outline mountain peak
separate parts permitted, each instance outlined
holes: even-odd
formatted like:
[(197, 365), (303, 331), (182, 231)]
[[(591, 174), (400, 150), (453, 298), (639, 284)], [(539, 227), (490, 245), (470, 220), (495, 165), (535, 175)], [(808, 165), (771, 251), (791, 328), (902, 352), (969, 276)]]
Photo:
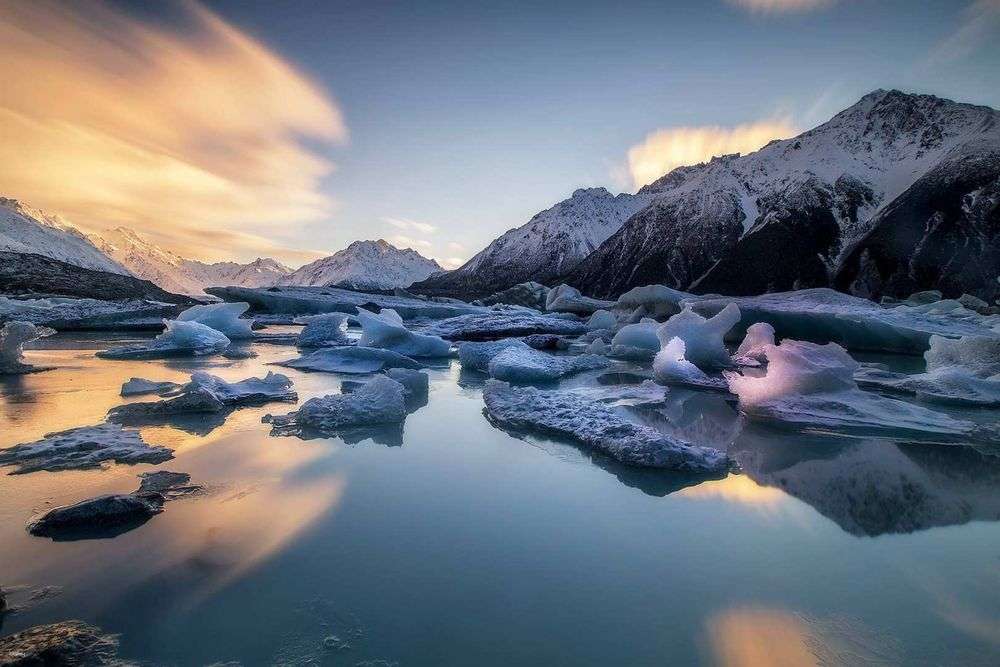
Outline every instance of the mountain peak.
[(342, 250), (304, 266), (280, 280), (280, 284), (304, 286), (322, 286), (346, 284), (365, 289), (390, 289), (398, 287), (406, 287), (444, 269), (434, 260), (427, 258), (411, 248), (398, 248), (384, 239), (354, 241)]

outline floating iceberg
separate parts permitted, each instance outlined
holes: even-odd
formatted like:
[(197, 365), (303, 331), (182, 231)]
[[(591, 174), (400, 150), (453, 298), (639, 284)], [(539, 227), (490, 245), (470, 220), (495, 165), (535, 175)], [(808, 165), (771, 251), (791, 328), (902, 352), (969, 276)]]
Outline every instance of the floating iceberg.
[(975, 424), (918, 406), (862, 391), (853, 377), (860, 365), (850, 357), (842, 347), (833, 343), (823, 345), (786, 339), (780, 345), (766, 346), (767, 367), (766, 374), (756, 377), (732, 372), (725, 373), (731, 392), (738, 395), (742, 411), (754, 419), (811, 427), (823, 430), (840, 429), (873, 435), (931, 437), (947, 442), (966, 437), (980, 437), (993, 441), (996, 437)]
[(617, 325), (617, 320), (611, 312), (607, 310), (596, 310), (587, 321), (587, 328), (592, 331), (606, 329), (614, 329)]
[(743, 365), (758, 365), (766, 361), (766, 352), (767, 346), (775, 344), (775, 332), (773, 326), (765, 322), (761, 322), (749, 326), (745, 337), (739, 346), (733, 360)]
[(651, 319), (646, 319), (641, 322), (625, 325), (614, 335), (611, 342), (612, 348), (630, 348), (649, 351), (654, 353), (660, 350), (661, 344), (657, 334), (659, 323)]
[(509, 347), (499, 353), (489, 362), (488, 370), (491, 377), (502, 380), (521, 383), (544, 382), (553, 382), (563, 377), (583, 371), (608, 367), (611, 363), (606, 357), (587, 354), (576, 356), (556, 356), (529, 348)]
[(385, 349), (411, 357), (446, 357), (451, 355), (451, 346), (449, 342), (437, 336), (412, 332), (405, 327), (399, 314), (390, 309), (384, 309), (378, 314), (359, 308), (357, 316), (362, 328), (362, 334), (358, 342), (359, 346)]
[(433, 323), (425, 329), (425, 333), (451, 340), (481, 341), (523, 336), (534, 334), (578, 335), (586, 332), (587, 328), (585, 323), (572, 316), (557, 314), (543, 314), (523, 308), (497, 308), (486, 312), (459, 316)]
[(385, 375), (378, 375), (350, 393), (323, 396), (308, 400), (298, 410), (282, 416), (266, 415), (262, 421), (272, 424), (272, 435), (299, 435), (310, 432), (334, 434), (341, 429), (402, 422), (406, 416), (405, 387), (399, 382)]
[(687, 307), (680, 313), (671, 317), (657, 329), (657, 335), (662, 347), (665, 347), (672, 339), (677, 338), (684, 341), (686, 359), (703, 370), (723, 368), (733, 364), (724, 343), (724, 339), (727, 333), (740, 319), (740, 309), (734, 304), (730, 304), (715, 315), (707, 319)]
[(276, 363), (280, 365), (301, 370), (312, 371), (357, 374), (364, 374), (377, 372), (387, 368), (406, 368), (417, 369), (423, 367), (420, 363), (410, 357), (385, 349), (358, 346), (344, 346), (340, 347), (323, 348), (296, 358)]
[(604, 355), (608, 353), (608, 347), (602, 338), (598, 338), (594, 340), (587, 346), (586, 350), (587, 354)]
[(860, 385), (913, 395), (924, 401), (948, 404), (963, 404), (985, 406), (1000, 406), (1000, 338), (974, 337), (970, 335), (956, 340), (933, 335), (930, 339), (930, 347), (925, 354), (926, 372), (911, 375), (893, 372), (871, 367), (863, 367), (855, 372), (855, 378)]
[(462, 342), (458, 344), (458, 356), (463, 369), (477, 371), (485, 373), (489, 372), (489, 365), (493, 358), (508, 348), (517, 348), (525, 350), (530, 348), (522, 339), (508, 338), (495, 341), (479, 342)]
[(549, 287), (530, 281), (515, 285), (507, 289), (478, 300), (475, 304), (488, 306), (496, 304), (506, 304), (523, 306), (538, 310), (544, 310)]
[(690, 298), (690, 294), (669, 288), (663, 285), (650, 285), (633, 288), (620, 296), (614, 306), (614, 311), (621, 314), (627, 322), (638, 322), (643, 318), (647, 317), (660, 320), (680, 312), (680, 303), (683, 299)]
[(253, 339), (252, 320), (240, 319), (240, 315), (244, 314), (249, 308), (249, 304), (244, 302), (222, 303), (197, 305), (185, 310), (178, 315), (176, 320), (182, 322), (196, 322), (222, 333), (231, 340), (246, 340)]
[(120, 395), (124, 397), (152, 394), (164, 395), (176, 391), (182, 386), (178, 383), (167, 381), (155, 381), (143, 378), (132, 377), (122, 385)]
[(126, 359), (148, 359), (188, 355), (202, 356), (221, 352), (227, 348), (230, 343), (229, 338), (220, 332), (205, 325), (195, 321), (163, 320), (166, 330), (154, 339), (144, 344), (111, 348), (97, 353), (100, 358), (121, 360)]
[(0, 374), (22, 374), (46, 370), (47, 368), (33, 366), (23, 362), (23, 345), (34, 340), (55, 334), (55, 330), (45, 327), (39, 327), (29, 322), (19, 321), (12, 321), (4, 324), (0, 331)]
[(345, 313), (329, 313), (302, 318), (306, 325), (298, 336), (297, 347), (323, 347), (345, 345), (350, 344), (350, 340), (346, 334), (347, 323), (350, 316)]
[(653, 362), (653, 369), (656, 382), (663, 385), (684, 385), (702, 388), (719, 389), (726, 390), (727, 386), (726, 380), (722, 377), (711, 377), (685, 358), (685, 344), (682, 339), (675, 337), (670, 340), (656, 355)]
[(203, 371), (192, 374), (190, 382), (180, 387), (173, 398), (159, 401), (130, 403), (114, 407), (108, 413), (108, 420), (118, 423), (136, 424), (159, 418), (192, 413), (215, 413), (245, 405), (258, 405), (273, 401), (297, 401), (297, 394), (291, 390), (292, 381), (285, 375), (269, 372), (265, 378), (251, 378), (231, 383)]
[(613, 302), (599, 300), (583, 296), (580, 291), (566, 284), (562, 284), (550, 290), (546, 296), (545, 310), (552, 312), (562, 312), (588, 315), (602, 309), (606, 310), (614, 306)]
[(125, 429), (115, 424), (103, 424), (95, 426), (83, 427), (47, 434), (43, 439), (0, 450), (0, 466), (14, 466), (13, 475), (41, 471), (51, 471), (95, 468), (105, 461), (127, 464), (163, 462), (173, 457), (171, 450), (163, 447), (151, 446), (144, 442), (139, 432)]
[[(400, 383), (404, 388), (404, 395), (407, 411), (411, 412), (427, 404), (429, 395), (429, 377), (425, 372), (409, 369), (393, 368), (384, 372), (386, 376)], [(344, 380), (341, 384), (341, 390), (343, 394), (353, 393), (365, 386), (368, 382), (353, 380)]]
[(488, 418), (497, 426), (518, 431), (534, 430), (569, 438), (628, 465), (661, 468), (697, 472), (717, 472), (729, 469), (729, 460), (725, 453), (717, 450), (688, 444), (665, 435), (652, 428), (628, 421), (614, 408), (587, 398), (575, 392), (561, 391), (543, 391), (530, 387), (518, 388), (497, 380), (489, 380), (483, 392)]

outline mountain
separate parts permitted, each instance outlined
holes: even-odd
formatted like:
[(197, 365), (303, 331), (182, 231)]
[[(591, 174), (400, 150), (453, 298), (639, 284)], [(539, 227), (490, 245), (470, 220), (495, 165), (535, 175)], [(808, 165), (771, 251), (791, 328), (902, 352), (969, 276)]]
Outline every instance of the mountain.
[(384, 290), (408, 286), (444, 269), (435, 261), (424, 257), (412, 249), (399, 249), (382, 239), (375, 241), (355, 241), (346, 248), (331, 255), (308, 264), (282, 278), (277, 284), (295, 286), (325, 286), (338, 284), (363, 289), (377, 289)]
[(640, 284), (661, 283), (679, 289), (737, 295), (832, 285), (869, 297), (904, 296), (919, 289), (940, 289), (949, 297), (968, 291), (991, 302), (999, 294), (995, 278), (1000, 268), (1000, 112), (987, 107), (957, 103), (932, 96), (877, 90), (818, 127), (793, 138), (772, 142), (755, 153), (719, 157), (702, 164), (676, 169), (638, 192), (652, 201), (561, 279), (594, 296), (614, 296)]
[(266, 287), (273, 285), (292, 270), (272, 259), (259, 258), (248, 264), (225, 262), (210, 264), (184, 258), (147, 241), (131, 229), (120, 227), (102, 234), (89, 237), (100, 250), (137, 276), (150, 281), (169, 291), (184, 294), (201, 295), (205, 287), (222, 286)]
[(95, 270), (128, 275), (128, 270), (106, 255), (85, 235), (61, 219), (33, 209), (14, 199), (0, 198), (0, 251), (37, 254), (77, 266)]
[(535, 215), (525, 224), (502, 235), (458, 269), (428, 279), (412, 286), (415, 291), (432, 294), (472, 296), (484, 296), (526, 281), (548, 283), (571, 270), (621, 227), (626, 220), (652, 200), (648, 193), (612, 195), (606, 188), (577, 189), (571, 197)]

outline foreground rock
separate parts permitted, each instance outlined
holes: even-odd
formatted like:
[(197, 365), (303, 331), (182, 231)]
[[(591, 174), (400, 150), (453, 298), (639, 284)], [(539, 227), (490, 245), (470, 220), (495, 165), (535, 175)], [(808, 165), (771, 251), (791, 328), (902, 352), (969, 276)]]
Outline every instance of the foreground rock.
[(731, 463), (725, 453), (714, 449), (689, 444), (665, 435), (652, 428), (627, 421), (613, 408), (573, 392), (545, 391), (530, 387), (518, 388), (497, 380), (489, 380), (483, 392), (488, 418), (497, 426), (517, 430), (533, 430), (569, 438), (628, 465), (696, 472), (720, 472), (728, 469)]
[(531, 310), (516, 308), (495, 309), (480, 313), (460, 316), (436, 322), (427, 327), (424, 331), (429, 334), (455, 341), (485, 341), (506, 338), (527, 336), (533, 334), (579, 335), (588, 331), (585, 323), (574, 317), (556, 314), (543, 314)]
[(14, 466), (13, 474), (21, 474), (39, 471), (52, 471), (95, 468), (107, 460), (122, 464), (157, 463), (172, 459), (173, 453), (167, 448), (147, 445), (138, 431), (124, 429), (118, 424), (102, 424), (95, 426), (83, 427), (47, 434), (43, 439), (0, 450), (0, 466)]
[(22, 374), (47, 370), (46, 368), (33, 366), (23, 362), (23, 344), (54, 334), (55, 330), (45, 327), (37, 327), (29, 322), (15, 321), (7, 323), (0, 328), (0, 375), (7, 374)]
[(98, 628), (80, 621), (67, 621), (53, 624), (37, 626), (0, 639), (0, 665), (15, 667), (68, 666), (121, 666), (126, 664), (117, 658), (119, 644), (117, 636), (105, 634)]

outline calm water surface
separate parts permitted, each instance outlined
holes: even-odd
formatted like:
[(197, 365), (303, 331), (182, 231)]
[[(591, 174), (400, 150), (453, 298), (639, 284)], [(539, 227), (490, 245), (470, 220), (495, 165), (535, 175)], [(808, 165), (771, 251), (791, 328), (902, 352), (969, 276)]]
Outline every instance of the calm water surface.
[[(18, 611), (0, 620), (3, 635), (40, 623), (79, 618), (121, 635), (123, 657), (158, 664), (198, 665), (219, 662), (352, 665), (379, 660), (405, 665), (512, 665), (829, 664), (999, 664), (1000, 648), (1000, 458), (966, 447), (805, 435), (740, 423), (733, 404), (714, 394), (673, 390), (665, 407), (640, 412), (647, 423), (708, 444), (731, 442), (746, 472), (716, 480), (623, 468), (568, 444), (498, 431), (484, 419), (480, 378), (462, 375), (457, 362), (431, 371), (430, 403), (408, 417), (402, 433), (384, 429), (343, 439), (273, 438), (260, 417), (293, 409), (285, 403), (236, 411), (223, 422), (203, 419), (142, 429), (148, 443), (173, 447), (176, 458), (161, 465), (114, 466), (94, 471), (0, 475), (0, 582)], [(59, 370), (0, 381), (0, 447), (37, 439), (47, 432), (100, 423), (129, 376), (183, 381), (196, 368), (235, 380), (267, 372), (266, 362), (294, 356), (294, 348), (256, 344), (259, 359), (117, 362), (95, 359), (93, 351), (110, 344), (105, 336), (59, 335), (28, 355), (33, 363), (56, 365)], [(136, 489), (136, 474), (153, 468), (188, 472), (209, 493), (169, 503), (162, 515), (114, 539), (56, 542), (27, 535), (23, 524), (34, 512), (101, 494)], [(293, 378), (301, 400), (339, 390), (341, 377), (279, 369)], [(350, 643), (349, 651), (324, 650), (322, 640), (332, 634)]]

